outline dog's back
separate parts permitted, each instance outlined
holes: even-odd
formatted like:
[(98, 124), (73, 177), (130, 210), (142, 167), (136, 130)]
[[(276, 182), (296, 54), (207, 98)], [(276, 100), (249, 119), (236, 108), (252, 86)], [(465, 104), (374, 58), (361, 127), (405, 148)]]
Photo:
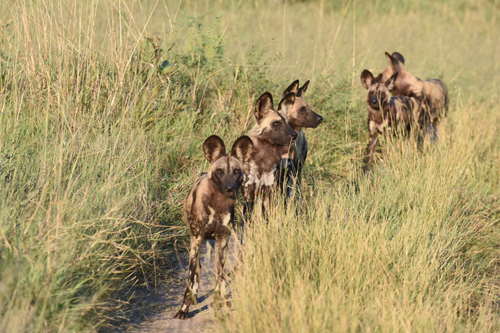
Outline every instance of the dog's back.
[(441, 116), (441, 112), (443, 112), (442, 116), (446, 117), (448, 110), (448, 99), (449, 99), (447, 87), (444, 82), (438, 79), (430, 79), (423, 82), (423, 88), (425, 99), (423, 103), (426, 103), (429, 107), (430, 116), (432, 121), (438, 120)]

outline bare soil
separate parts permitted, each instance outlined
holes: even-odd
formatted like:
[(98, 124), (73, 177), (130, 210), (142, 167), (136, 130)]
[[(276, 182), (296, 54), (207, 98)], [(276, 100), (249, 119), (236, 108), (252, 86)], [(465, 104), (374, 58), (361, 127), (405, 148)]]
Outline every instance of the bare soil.
[[(207, 256), (207, 245), (204, 241), (201, 248), (201, 262), (202, 274), (199, 288), (198, 301), (198, 305), (191, 305), (188, 319), (182, 320), (173, 318), (175, 314), (182, 304), (184, 294), (186, 286), (189, 259), (187, 256), (179, 258), (178, 267), (174, 273), (171, 280), (162, 288), (148, 294), (139, 295), (136, 301), (136, 307), (145, 309), (140, 318), (132, 319), (131, 324), (127, 326), (126, 332), (143, 332), (147, 333), (160, 332), (185, 333), (190, 332), (202, 333), (209, 332), (215, 332), (215, 327), (213, 303), (213, 293), (215, 281), (213, 254), (211, 260)], [(236, 261), (239, 243), (234, 233), (230, 238), (228, 254), (228, 260), (226, 260), (226, 269), (231, 273)]]

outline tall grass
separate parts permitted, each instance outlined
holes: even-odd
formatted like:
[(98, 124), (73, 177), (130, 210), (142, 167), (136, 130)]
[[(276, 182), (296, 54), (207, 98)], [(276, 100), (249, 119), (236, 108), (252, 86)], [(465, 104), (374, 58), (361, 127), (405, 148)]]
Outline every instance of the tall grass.
[(460, 117), (453, 133), (442, 137), (440, 145), (420, 154), (409, 145), (389, 143), (386, 158), (374, 175), (358, 181), (358, 188), (339, 182), (332, 188), (323, 188), (317, 193), (312, 192), (286, 212), (277, 209), (270, 214), (269, 223), (257, 217), (244, 248), (243, 264), (234, 281), (233, 312), (222, 325), (229, 332), (377, 332), (415, 331), (420, 332), (462, 331), (471, 332), (494, 332), (500, 329), (498, 276), (499, 272), (498, 223), (500, 212), (498, 205), (498, 167), (499, 149), (494, 136), (499, 126), (491, 126), (490, 120), (499, 123), (499, 115), (484, 111), (491, 119), (476, 121), (477, 128), (470, 128), (471, 105), (456, 110)]
[[(302, 198), (285, 211), (277, 206), (268, 223), (256, 220), (244, 252), (245, 265), (235, 279), (232, 318), (220, 324), (229, 331), (326, 331), (330, 330), (387, 331), (498, 330), (498, 284), (499, 156), (498, 123), (499, 10), (497, 1), (343, 1), (339, 2), (197, 1), (16, 1), (0, 2), (0, 331), (95, 331), (128, 318), (128, 301), (137, 287), (153, 289), (168, 279), (173, 241), (181, 243), (188, 231), (181, 221), (182, 201), (197, 174), (207, 168), (200, 150), (204, 138), (215, 133), (230, 142), (252, 127), (252, 104), (266, 89), (277, 95), (293, 80), (312, 80), (306, 99), (326, 121), (316, 130), (306, 130), (310, 145)], [(386, 66), (383, 51), (397, 51), (405, 55), (408, 70), (419, 77), (440, 77), (448, 84), (452, 100), (449, 119), (443, 123), (440, 143), (419, 153), (412, 144), (382, 140), (373, 174), (365, 179), (358, 172), (366, 142), (366, 109), (358, 75), (364, 67), (376, 71)]]

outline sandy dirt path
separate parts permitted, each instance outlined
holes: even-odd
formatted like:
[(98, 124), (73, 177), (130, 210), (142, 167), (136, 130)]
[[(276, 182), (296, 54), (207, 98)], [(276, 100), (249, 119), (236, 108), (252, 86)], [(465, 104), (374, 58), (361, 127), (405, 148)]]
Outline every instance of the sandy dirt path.
[[(126, 332), (143, 332), (147, 333), (160, 332), (185, 333), (191, 332), (195, 333), (215, 332), (214, 312), (212, 304), (213, 300), (213, 291), (215, 284), (214, 263), (208, 259), (206, 242), (203, 242), (201, 250), (201, 267), (202, 271), (201, 280), (198, 297), (198, 304), (190, 306), (189, 318), (185, 320), (173, 319), (174, 315), (181, 306), (186, 285), (187, 274), (189, 258), (181, 259), (178, 270), (174, 274), (172, 281), (165, 289), (157, 290), (157, 292), (142, 296), (137, 301), (150, 309), (161, 309), (150, 314), (145, 313), (143, 320), (135, 320)], [(231, 272), (236, 262), (237, 254), (239, 243), (233, 234), (230, 238), (228, 254), (228, 259), (226, 263), (227, 272)]]

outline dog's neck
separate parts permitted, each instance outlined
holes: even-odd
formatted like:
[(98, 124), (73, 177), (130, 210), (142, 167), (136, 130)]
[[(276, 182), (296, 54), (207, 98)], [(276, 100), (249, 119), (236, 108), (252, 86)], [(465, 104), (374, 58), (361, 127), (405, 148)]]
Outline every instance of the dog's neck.
[(380, 109), (381, 108), (376, 109), (371, 106), (370, 103), (367, 103), (367, 107), (369, 112), (376, 122), (382, 122), (382, 120), (388, 116), (390, 111), (390, 103), (385, 103), (382, 110), (384, 111), (382, 113)]
[(258, 167), (259, 173), (268, 172), (274, 168), (281, 158), (281, 154), (285, 146), (273, 144), (269, 142), (263, 138), (256, 136), (258, 137), (251, 137), (254, 144), (254, 150), (252, 154), (252, 159), (256, 166)]

